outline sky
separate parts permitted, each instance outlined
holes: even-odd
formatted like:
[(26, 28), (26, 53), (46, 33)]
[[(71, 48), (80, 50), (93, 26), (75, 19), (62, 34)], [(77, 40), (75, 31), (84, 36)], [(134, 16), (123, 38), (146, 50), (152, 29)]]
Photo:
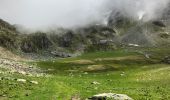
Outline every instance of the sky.
[(32, 29), (36, 29), (47, 28), (56, 26), (57, 27), (67, 27), (65, 28), (82, 26), (92, 24), (107, 24), (106, 20), (107, 20), (108, 16), (115, 11), (117, 11), (121, 12), (124, 16), (132, 18), (135, 20), (140, 20), (147, 21), (155, 19), (160, 17), (170, 1), (170, 0), (0, 0), (0, 18), (5, 20), (12, 24), (16, 24)]

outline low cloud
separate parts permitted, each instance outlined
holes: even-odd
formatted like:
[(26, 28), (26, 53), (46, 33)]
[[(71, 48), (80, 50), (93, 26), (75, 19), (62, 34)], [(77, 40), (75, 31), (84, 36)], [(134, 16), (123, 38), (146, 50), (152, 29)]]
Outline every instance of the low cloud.
[(140, 20), (147, 21), (158, 18), (161, 16), (164, 10), (167, 6), (169, 2), (169, 0), (1, 0), (0, 3), (0, 18), (1, 18), (13, 24), (17, 24), (22, 25), (25, 27), (33, 29), (39, 29), (53, 27), (67, 27), (65, 28), (73, 27), (82, 26), (90, 24), (106, 24), (106, 21), (109, 15), (115, 11), (121, 12), (124, 16), (132, 18), (135, 20)]

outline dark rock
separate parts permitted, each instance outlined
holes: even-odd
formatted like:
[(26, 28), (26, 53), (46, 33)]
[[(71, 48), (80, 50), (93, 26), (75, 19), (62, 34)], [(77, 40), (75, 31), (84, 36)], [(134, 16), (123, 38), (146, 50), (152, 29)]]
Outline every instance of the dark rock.
[(23, 39), (21, 43), (21, 47), (20, 47), (23, 52), (28, 53), (36, 52), (40, 50), (48, 49), (50, 47), (51, 43), (49, 39), (48, 38), (46, 33), (37, 32), (37, 33), (30, 34), (28, 35), (24, 38)]
[(161, 21), (154, 21), (153, 24), (160, 27), (166, 27), (166, 25)]
[(57, 57), (67, 58), (68, 57), (72, 57), (72, 55), (68, 53), (63, 52), (59, 52), (55, 51), (53, 52), (51, 52), (51, 54)]
[(158, 35), (162, 38), (167, 39), (170, 37), (170, 34), (167, 32), (163, 32), (165, 33), (161, 33)]
[(163, 62), (169, 64), (170, 64), (170, 56), (166, 56), (162, 61)]
[(67, 33), (63, 35), (59, 40), (59, 46), (62, 47), (70, 47), (71, 46), (73, 41), (72, 40), (74, 36), (73, 32), (71, 31), (67, 31), (69, 32), (65, 32)]

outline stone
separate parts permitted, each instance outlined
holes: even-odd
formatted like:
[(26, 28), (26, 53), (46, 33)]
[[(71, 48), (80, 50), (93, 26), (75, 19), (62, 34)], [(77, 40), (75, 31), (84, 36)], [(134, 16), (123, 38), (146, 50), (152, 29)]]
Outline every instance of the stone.
[(121, 76), (125, 76), (125, 72), (123, 72), (119, 75)]
[(34, 84), (38, 84), (38, 82), (36, 81), (30, 81), (30, 83)]
[(141, 45), (129, 43), (128, 45), (130, 46), (139, 47)]
[(145, 58), (150, 59), (150, 55), (148, 54), (144, 54), (145, 56)]
[(33, 66), (29, 66), (29, 68), (33, 68)]
[(88, 99), (91, 100), (134, 100), (128, 96), (124, 94), (108, 93), (101, 93), (103, 94), (98, 94), (93, 96), (90, 98)]
[(85, 75), (89, 74), (87, 73), (89, 72), (84, 72)]
[(24, 79), (17, 79), (17, 81), (22, 83), (26, 83), (26, 80)]
[(75, 95), (71, 97), (71, 100), (81, 100), (79, 96), (80, 95)]
[(169, 64), (170, 64), (170, 56), (166, 56), (162, 61), (163, 62)]
[(17, 72), (21, 74), (23, 75), (26, 75), (26, 72), (22, 71)]
[(72, 55), (68, 53), (64, 52), (60, 52), (54, 51), (52, 52), (51, 53), (51, 54), (57, 57), (67, 58), (68, 57), (72, 57)]
[(90, 84), (92, 84), (99, 85), (100, 83), (96, 81), (95, 81)]
[(125, 74), (120, 74), (120, 76), (125, 76)]

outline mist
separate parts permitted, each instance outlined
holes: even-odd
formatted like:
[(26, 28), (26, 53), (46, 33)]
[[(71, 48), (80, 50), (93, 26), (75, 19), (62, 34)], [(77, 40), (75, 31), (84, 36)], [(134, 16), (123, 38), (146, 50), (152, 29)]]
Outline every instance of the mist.
[(11, 23), (12, 24), (18, 24), (30, 29), (46, 29), (50, 27), (63, 27), (67, 28), (83, 26), (91, 24), (107, 24), (107, 18), (111, 15), (109, 14), (114, 14), (114, 12), (120, 12), (125, 16), (131, 18), (135, 20), (141, 20), (145, 22), (161, 17), (165, 8), (166, 8), (170, 0), (0, 0), (0, 18), (5, 20)]

